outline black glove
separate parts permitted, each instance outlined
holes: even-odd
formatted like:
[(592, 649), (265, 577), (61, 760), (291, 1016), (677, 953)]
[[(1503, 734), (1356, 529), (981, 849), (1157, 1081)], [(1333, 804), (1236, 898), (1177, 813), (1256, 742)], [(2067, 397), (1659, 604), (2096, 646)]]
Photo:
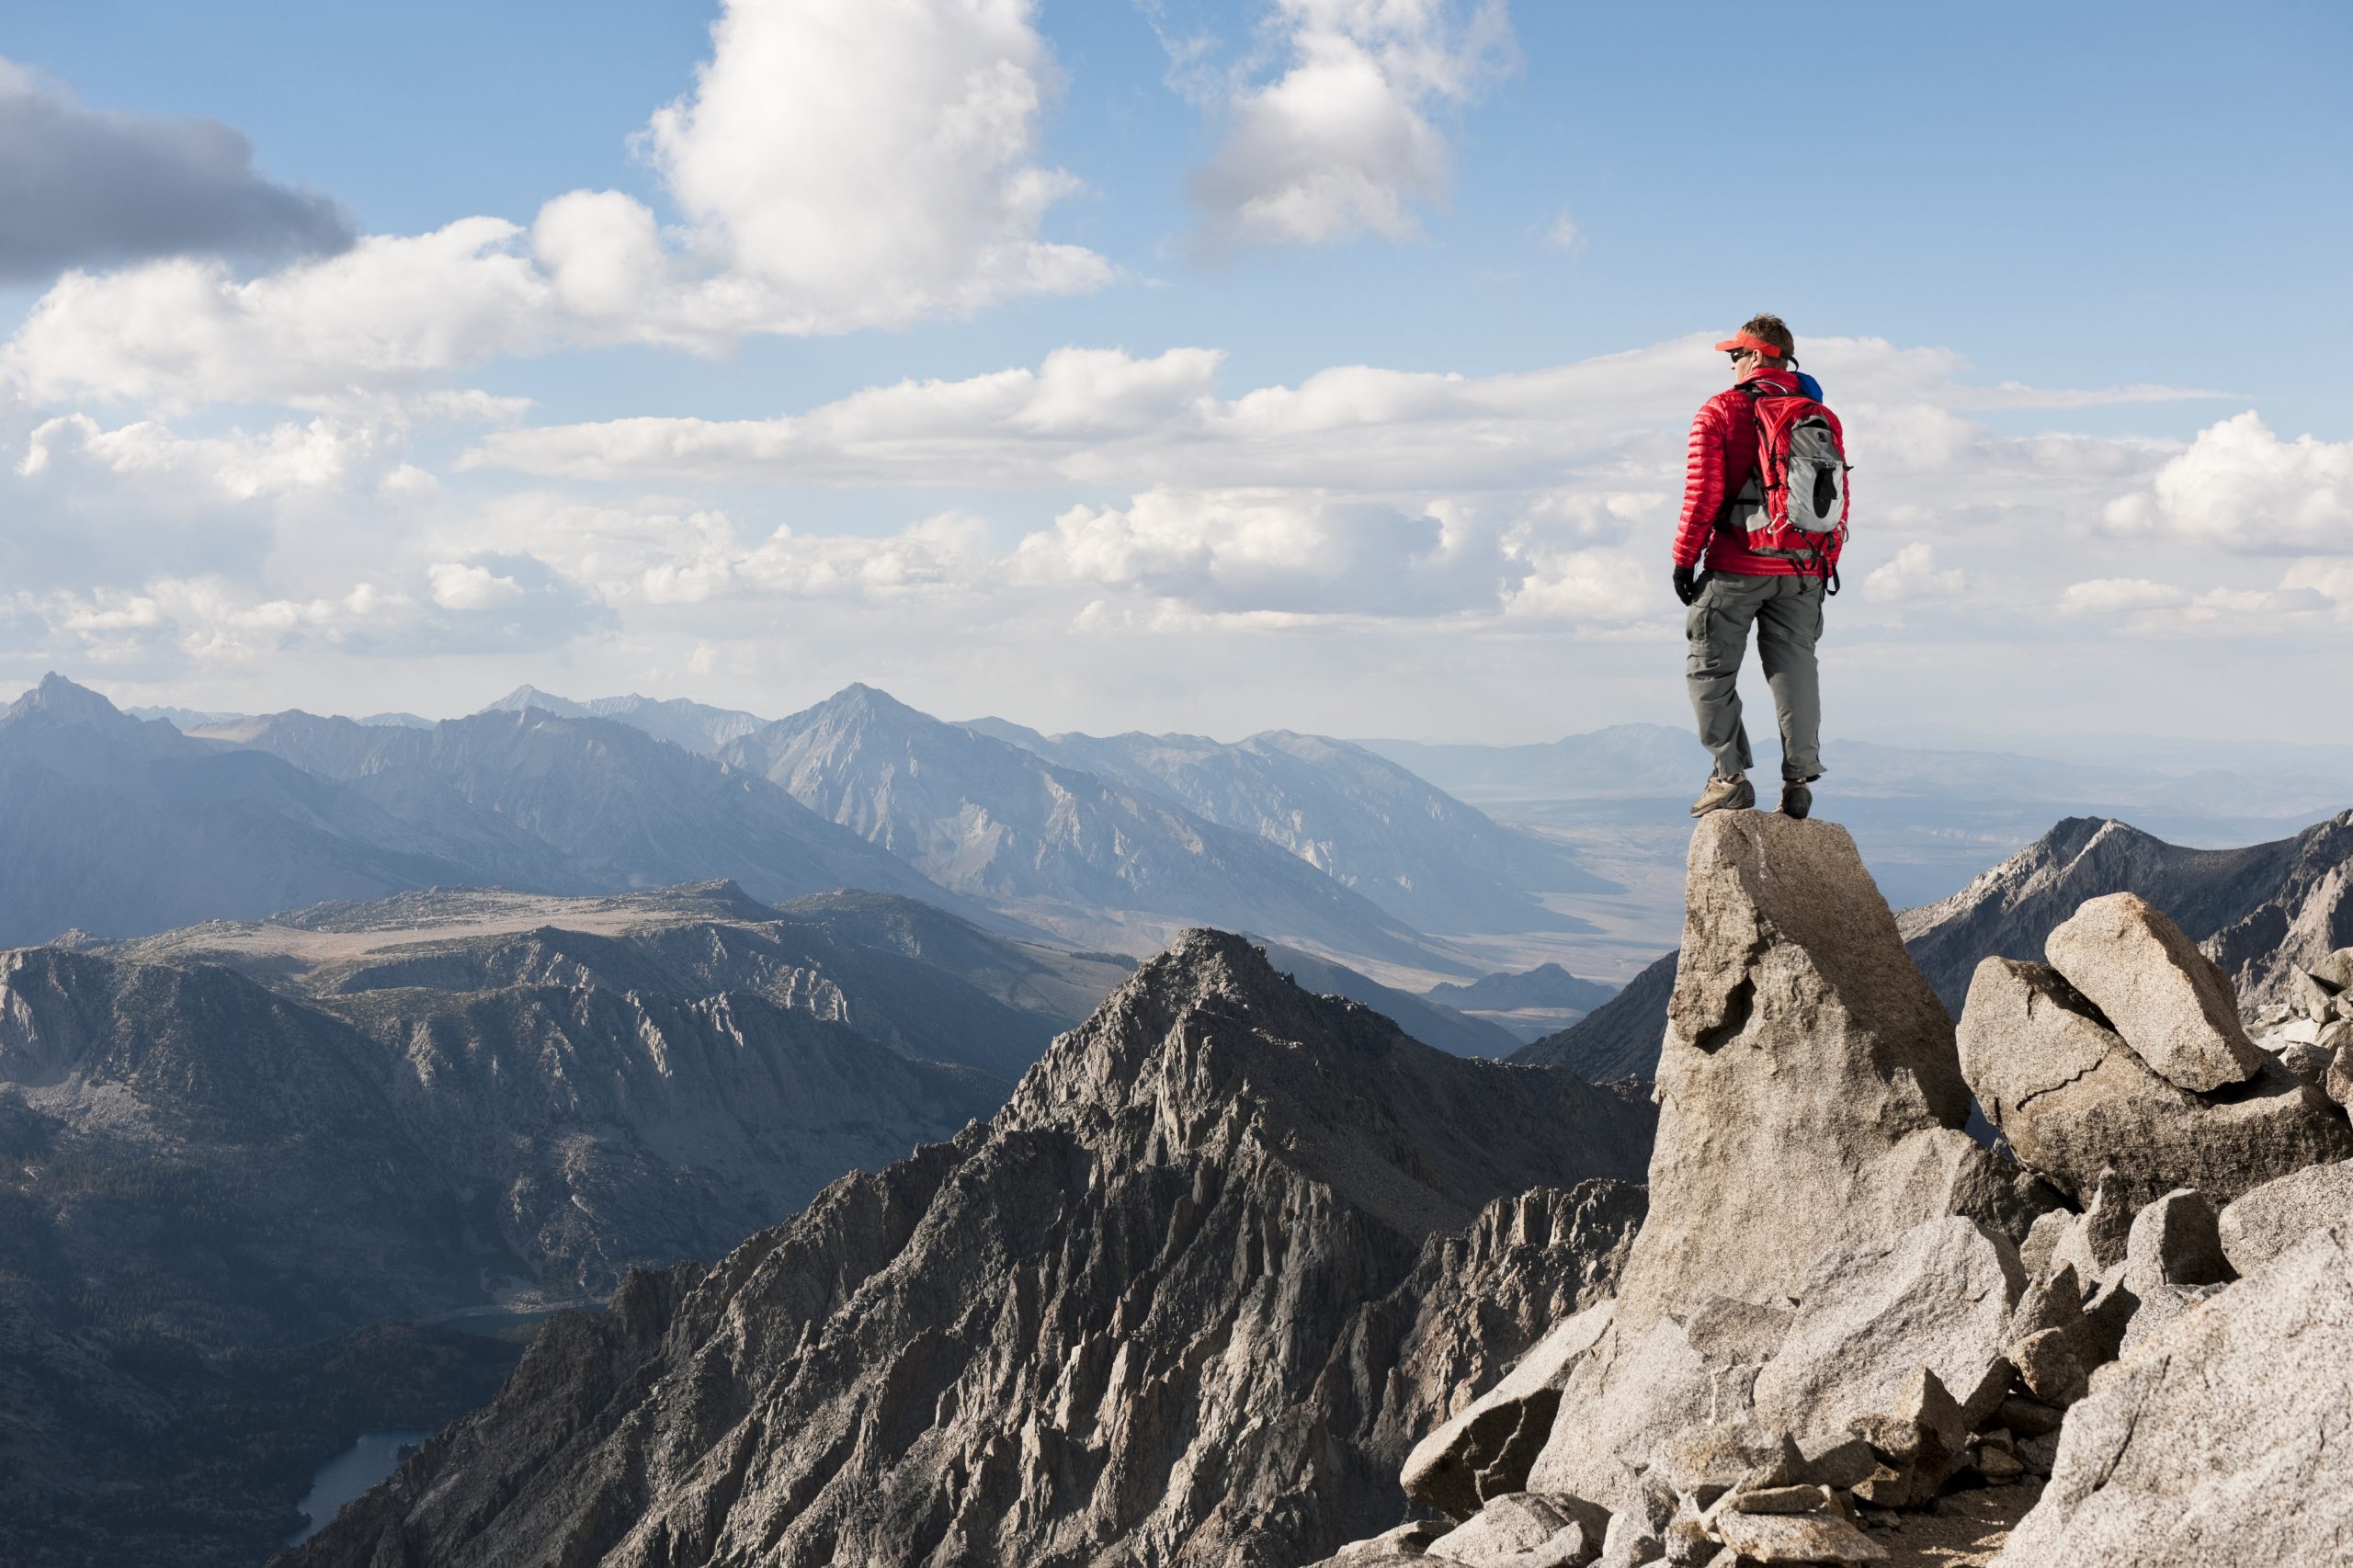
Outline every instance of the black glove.
[(1674, 590), (1680, 602), (1686, 606), (1691, 605), (1697, 597), (1698, 591), (1694, 566), (1677, 566), (1673, 569), (1673, 581)]

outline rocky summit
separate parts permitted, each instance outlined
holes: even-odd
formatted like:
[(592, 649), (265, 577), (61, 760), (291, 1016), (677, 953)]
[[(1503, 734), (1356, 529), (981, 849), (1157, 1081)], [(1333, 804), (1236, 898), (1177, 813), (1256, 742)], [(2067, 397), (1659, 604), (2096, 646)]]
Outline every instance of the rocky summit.
[[(2353, 992), (2353, 947), (2291, 960), (2294, 995), (2249, 1040), (2233, 977), (2151, 899), (2096, 895), (2046, 923), (2041, 963), (2016, 952), (1984, 958), (1953, 1030), (1837, 826), (1740, 812), (1706, 818), (1691, 843), (1688, 922), (1655, 1091), (1662, 1106), (1647, 1210), (1617, 1294), (1560, 1315), (1518, 1361), (1425, 1433), (1400, 1473), (1417, 1511), (1326, 1558), (1327, 1568), (1573, 1568), (1672, 1564), (1999, 1562), (2005, 1568), (2183, 1568), (2246, 1561), (2318, 1568), (2348, 1561), (2353, 1347), (2353, 1154), (2335, 1050), (2318, 1043)], [(1981, 1150), (1958, 1131), (1972, 1093), (2005, 1138)]]
[(1404, 1513), (1396, 1471), (1415, 1436), (1466, 1403), (1550, 1324), (1608, 1294), (1638, 1215), (1649, 1109), (1552, 1071), (1453, 1058), (1418, 1044), (1361, 1006), (1302, 993), (1241, 938), (1197, 931), (1149, 963), (1039, 1062), (995, 1119), (873, 1174), (851, 1176), (717, 1265), (636, 1278), (605, 1318), (561, 1318), (543, 1334), (497, 1401), (443, 1435), (289, 1561), (304, 1564), (1075, 1563), (1299, 1564)]

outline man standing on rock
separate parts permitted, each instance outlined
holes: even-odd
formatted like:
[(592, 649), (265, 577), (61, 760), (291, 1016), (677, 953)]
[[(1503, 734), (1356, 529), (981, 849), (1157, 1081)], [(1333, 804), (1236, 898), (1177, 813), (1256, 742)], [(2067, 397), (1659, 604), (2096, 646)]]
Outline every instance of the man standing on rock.
[(1753, 762), (1735, 682), (1752, 623), (1756, 626), (1758, 653), (1777, 710), (1783, 748), (1780, 810), (1801, 819), (1812, 810), (1810, 785), (1824, 772), (1819, 752), (1820, 695), (1815, 647), (1845, 532), (1846, 499), (1842, 429), (1822, 403), (1819, 384), (1798, 372), (1793, 335), (1779, 316), (1759, 313), (1715, 348), (1729, 354), (1736, 382), (1701, 405), (1691, 428), (1687, 459), (1687, 491), (1673, 546), (1673, 583), (1687, 611), (1687, 677), (1701, 742), (1715, 758), (1712, 778), (1691, 809), (1693, 816), (1756, 805), (1756, 790), (1745, 775)]

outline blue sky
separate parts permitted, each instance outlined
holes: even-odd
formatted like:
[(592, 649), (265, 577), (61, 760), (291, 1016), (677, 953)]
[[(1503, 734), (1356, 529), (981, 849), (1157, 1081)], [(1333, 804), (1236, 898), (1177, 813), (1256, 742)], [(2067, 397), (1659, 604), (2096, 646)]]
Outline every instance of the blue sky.
[[(1678, 631), (1662, 565), (1682, 424), (1721, 375), (1692, 342), (1767, 306), (1790, 317), (1859, 437), (1855, 597), (1845, 602), (1849, 732), (1916, 710), (1923, 682), (1976, 727), (2087, 722), (2043, 689), (2054, 667), (2104, 683), (2098, 722), (2186, 734), (2217, 723), (2179, 700), (2277, 687), (2353, 641), (2353, 401), (2331, 345), (2349, 323), (2352, 15), (2340, 6), (2132, 6), (1817, 8), (1800, 40), (1760, 39), (1755, 7), (1359, 0), (739, 3), (736, 97), (697, 98), (716, 11), (642, 4), (189, 6), (93, 1), (18, 9), (0, 36), (22, 102), (137, 120), (145, 157), (197, 116), (250, 141), (253, 182), (331, 198), (356, 235), (407, 240), (477, 216), (520, 226), (465, 256), (386, 254), (382, 271), (339, 285), (330, 252), (210, 259), (217, 235), (93, 249), (78, 316), (55, 309), (64, 268), (0, 288), (0, 435), (10, 447), (0, 678), (56, 666), (136, 700), (460, 711), (523, 679), (577, 694), (628, 687), (784, 710), (861, 677), (950, 713), (994, 710), (1046, 727), (1302, 728), (1502, 740), (1679, 712)], [(873, 388), (1035, 372), (1064, 347), (1123, 353), (1073, 384), (1127, 411), (1082, 420), (944, 393), (871, 440), (857, 406), (822, 453), (739, 426), (695, 460), (615, 454), (613, 420), (755, 422), (810, 414)], [(1039, 100), (894, 193), (904, 162), (881, 157), (845, 191), (827, 183), (844, 151), (945, 135), (890, 67), (953, 34), (941, 71), (1006, 73)], [(616, 192), (579, 233), (600, 266), (659, 223), (665, 284), (527, 321), (557, 269), (533, 222), (566, 192)], [(814, 229), (853, 228), (895, 210), (907, 244), (858, 303), (858, 271), (778, 259)], [(926, 216), (1001, 198), (1021, 170), (1066, 176), (1034, 207), (959, 224)], [(175, 266), (264, 302), (190, 327)], [(313, 310), (403, 360), (379, 377), (344, 374)], [(815, 122), (771, 112), (773, 73), (845, 97)], [(1358, 119), (1322, 119), (1312, 66), (1357, 67)], [(657, 109), (684, 99), (703, 118), (665, 153), (642, 136)], [(1324, 376), (1322, 413), (1250, 401)], [(374, 316), (406, 286), (472, 305)]]

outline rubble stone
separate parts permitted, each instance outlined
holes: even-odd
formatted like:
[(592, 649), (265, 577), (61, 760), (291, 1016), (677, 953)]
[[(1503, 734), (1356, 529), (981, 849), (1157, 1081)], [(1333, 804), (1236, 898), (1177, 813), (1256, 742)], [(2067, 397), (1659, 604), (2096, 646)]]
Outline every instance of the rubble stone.
[(2049, 1486), (2011, 1536), (1998, 1562), (2004, 1568), (2201, 1568), (2222, 1562), (2317, 1564), (2338, 1562), (2353, 1532), (2353, 1225), (2313, 1231), (2294, 1247), (2140, 1341), (2068, 1415)]
[(2329, 1224), (2353, 1222), (2353, 1161), (2311, 1166), (2256, 1188), (2224, 1207), (2218, 1220), (2218, 1238), (2230, 1265), (2241, 1275), (2251, 1273), (2294, 1247), (2311, 1232)]
[(1614, 1303), (1605, 1302), (1563, 1320), (1494, 1388), (1424, 1437), (1409, 1453), (1400, 1476), (1403, 1488), (1411, 1500), (1464, 1519), (1480, 1511), (1483, 1497), (1517, 1491), (1550, 1434), (1563, 1387), (1577, 1359), (1590, 1350), (1613, 1321)]
[(2144, 1298), (2160, 1285), (2194, 1286), (2226, 1281), (2234, 1273), (2222, 1247), (2215, 1210), (2204, 1195), (2193, 1189), (2175, 1189), (2144, 1207), (2135, 1217), (2129, 1233), (2123, 1278), (2127, 1287)]
[(1730, 1513), (1717, 1522), (1725, 1545), (1742, 1560), (1767, 1564), (1842, 1564), (1887, 1562), (1889, 1551), (1845, 1520), (1831, 1515), (1777, 1515)]

